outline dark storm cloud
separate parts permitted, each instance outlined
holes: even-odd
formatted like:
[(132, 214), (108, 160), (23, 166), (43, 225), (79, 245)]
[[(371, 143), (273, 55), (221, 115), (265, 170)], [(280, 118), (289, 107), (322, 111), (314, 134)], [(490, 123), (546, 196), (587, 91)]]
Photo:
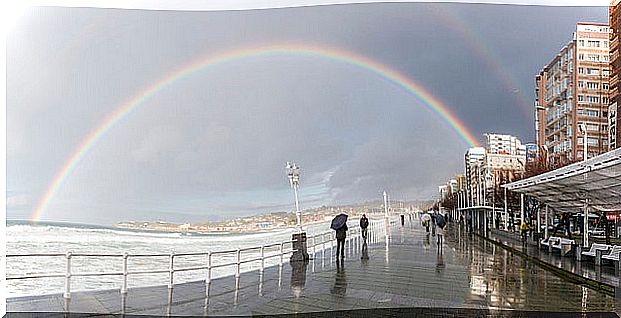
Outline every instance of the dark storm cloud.
[[(380, 62), (413, 79), (445, 103), (476, 136), (488, 131), (514, 133), (526, 141), (533, 141), (533, 123), (515, 97), (516, 91), (532, 97), (533, 77), (569, 39), (577, 21), (606, 21), (606, 8), (561, 8), (454, 4), (390, 4), (386, 3), (246, 11), (198, 12), (41, 8), (28, 11), (7, 40), (7, 151), (8, 217), (27, 217), (55, 175), (86, 135), (114, 110), (156, 80), (196, 59), (234, 49), (277, 43), (303, 43), (352, 51)], [(405, 90), (372, 72), (333, 60), (297, 55), (274, 55), (215, 65), (176, 81), (139, 106), (103, 136), (61, 186), (44, 214), (49, 219), (113, 222), (123, 219), (144, 218), (191, 220), (290, 209), (291, 195), (284, 172), (285, 161), (295, 160), (303, 167), (303, 200), (307, 206), (375, 199), (386, 189), (395, 197), (428, 198), (436, 194), (438, 185), (461, 171), (466, 144), (445, 123)], [(486, 47), (473, 51), (468, 32), (480, 39)], [(456, 29), (455, 15), (470, 29), (466, 32)], [(501, 70), (490, 67), (489, 57), (505, 67)], [(516, 81), (517, 88), (506, 85), (507, 74)]]

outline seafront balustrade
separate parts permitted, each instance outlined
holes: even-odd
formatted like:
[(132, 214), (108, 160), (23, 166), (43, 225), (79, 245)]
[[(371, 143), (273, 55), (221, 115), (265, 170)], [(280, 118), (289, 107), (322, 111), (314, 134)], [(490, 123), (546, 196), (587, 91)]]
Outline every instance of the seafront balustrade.
[[(169, 289), (174, 289), (176, 273), (205, 270), (206, 272), (204, 280), (207, 285), (211, 283), (213, 271), (218, 268), (233, 268), (237, 287), (242, 269), (242, 265), (252, 265), (247, 267), (246, 271), (258, 270), (261, 277), (266, 266), (266, 261), (276, 259), (278, 266), (282, 267), (285, 262), (285, 256), (295, 253), (293, 241), (289, 240), (276, 243), (250, 247), (225, 250), (190, 253), (155, 253), (149, 254), (125, 253), (121, 254), (91, 253), (43, 253), (21, 254), (6, 254), (7, 261), (17, 258), (28, 258), (34, 260), (39, 257), (52, 257), (65, 258), (65, 271), (30, 273), (13, 276), (8, 273), (7, 282), (55, 278), (64, 278), (64, 299), (71, 299), (72, 277), (108, 277), (113, 276), (122, 277), (121, 293), (125, 295), (128, 291), (128, 280), (131, 276), (149, 274), (167, 274), (167, 281), (159, 284), (167, 284)], [(315, 271), (315, 259), (320, 253), (322, 266), (326, 255), (326, 251), (330, 250), (329, 260), (336, 245), (335, 231), (327, 231), (307, 237), (307, 251), (311, 256), (312, 270)], [(104, 271), (86, 270), (74, 272), (72, 265), (74, 258), (99, 259), (105, 258), (118, 260), (122, 265), (122, 271)], [(380, 241), (387, 233), (387, 225), (397, 222), (394, 220), (374, 220), (369, 223), (367, 243), (371, 244)], [(363, 242), (360, 229), (358, 225), (350, 227), (346, 242), (345, 249), (350, 253), (355, 249), (361, 249)], [(146, 263), (159, 261), (159, 265), (163, 264), (162, 259), (167, 259), (167, 268), (160, 266), (155, 269), (130, 268), (127, 261), (131, 259), (146, 259)], [(178, 266), (182, 259), (189, 257), (199, 257), (203, 261), (190, 263), (185, 266)]]

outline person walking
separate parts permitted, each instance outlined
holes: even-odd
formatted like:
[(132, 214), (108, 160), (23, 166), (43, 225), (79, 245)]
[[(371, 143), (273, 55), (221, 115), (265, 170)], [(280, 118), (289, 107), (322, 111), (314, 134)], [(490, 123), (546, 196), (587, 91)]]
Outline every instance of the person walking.
[(446, 219), (446, 217), (441, 214), (438, 214), (435, 219), (436, 219), (437, 233), (437, 244), (438, 248), (442, 248), (444, 232), (444, 230), (447, 224)]
[(344, 259), (345, 247), (345, 241), (347, 233), (346, 233), (348, 229), (347, 224), (344, 224), (343, 226), (336, 230), (337, 247), (336, 254), (336, 258), (338, 259), (340, 254), (340, 259)]
[(525, 245), (527, 244), (527, 236), (529, 228), (528, 224), (525, 222), (523, 220), (520, 226), (520, 230), (522, 239), (522, 244)]
[(432, 236), (436, 237), (436, 218), (437, 216), (436, 211), (432, 211), (431, 216), (431, 220)]
[(565, 216), (564, 223), (566, 234), (570, 240), (571, 238), (572, 240), (572, 236), (570, 222), (570, 217), (568, 213), (566, 213)]
[(425, 227), (427, 235), (429, 234), (430, 221), (431, 219), (430, 215), (427, 213), (426, 213), (421, 216), (421, 222), (424, 227)]
[(366, 242), (367, 238), (367, 230), (369, 223), (368, 219), (365, 214), (363, 214), (360, 220), (360, 222), (361, 234), (364, 242)]

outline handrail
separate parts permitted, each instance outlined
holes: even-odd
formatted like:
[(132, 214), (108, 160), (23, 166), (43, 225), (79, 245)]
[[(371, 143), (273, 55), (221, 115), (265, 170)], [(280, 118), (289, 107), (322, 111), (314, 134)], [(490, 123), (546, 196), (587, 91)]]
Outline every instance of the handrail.
[[(111, 253), (43, 253), (21, 254), (7, 254), (5, 258), (32, 257), (66, 257), (66, 273), (40, 273), (18, 276), (5, 277), (7, 281), (12, 280), (36, 279), (45, 278), (65, 278), (65, 288), (64, 297), (68, 299), (71, 297), (71, 277), (114, 276), (123, 276), (122, 293), (127, 293), (127, 275), (156, 274), (169, 273), (169, 278), (168, 288), (172, 289), (174, 284), (174, 273), (207, 269), (206, 283), (210, 283), (213, 269), (222, 267), (235, 266), (235, 277), (240, 278), (241, 265), (260, 261), (260, 273), (264, 270), (266, 259), (280, 257), (279, 267), (283, 265), (284, 261), (283, 256), (294, 253), (294, 240), (288, 240), (277, 243), (273, 243), (236, 249), (215, 251), (179, 253), (172, 252), (167, 254), (163, 253), (139, 253), (133, 254), (125, 253), (121, 254)], [(123, 264), (123, 271), (99, 272), (71, 272), (71, 262), (73, 257), (101, 258), (99, 257), (122, 258)], [(169, 260), (168, 269), (139, 270), (129, 271), (127, 264), (127, 258), (162, 258), (167, 257)], [(307, 237), (307, 249), (312, 249), (314, 254), (318, 245), (322, 251), (326, 249), (326, 243), (335, 241), (334, 231), (325, 231)], [(175, 258), (189, 256), (207, 256), (206, 265), (183, 267), (175, 267)], [(213, 255), (227, 255), (232, 256), (231, 261), (213, 264)], [(380, 223), (384, 224), (385, 220), (369, 222), (369, 232), (381, 231)], [(361, 230), (357, 224), (350, 231), (355, 235), (348, 235), (349, 244), (351, 248), (351, 240), (361, 234)], [(247, 259), (242, 259), (242, 252), (248, 252), (255, 251), (261, 254)], [(308, 243), (312, 237), (312, 244)], [(333, 248), (332, 243), (328, 247)], [(266, 249), (270, 250), (266, 254)]]

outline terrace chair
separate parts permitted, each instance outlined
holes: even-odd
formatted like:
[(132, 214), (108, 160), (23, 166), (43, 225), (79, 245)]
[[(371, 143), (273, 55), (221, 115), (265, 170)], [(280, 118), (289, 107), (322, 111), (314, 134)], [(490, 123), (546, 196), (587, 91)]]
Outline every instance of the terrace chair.
[(595, 265), (601, 265), (601, 257), (603, 254), (608, 252), (608, 251), (613, 247), (605, 244), (596, 243), (593, 243), (590, 248), (590, 250), (581, 253), (579, 260), (580, 261), (584, 260), (586, 258), (593, 258), (595, 261)]
[(552, 236), (545, 240), (542, 240), (541, 243), (542, 246), (546, 246), (546, 250), (549, 252), (552, 252), (552, 245), (555, 245), (559, 243), (561, 238), (559, 237), (554, 237)]
[(566, 256), (572, 252), (575, 245), (575, 241), (570, 239), (560, 238), (557, 242), (556, 244), (551, 244), (552, 249), (557, 249), (561, 252), (561, 256)]
[(603, 262), (604, 261), (608, 261), (612, 262), (615, 266), (615, 275), (619, 275), (620, 266), (621, 246), (619, 245), (613, 245), (611, 250), (609, 254), (601, 256)]

